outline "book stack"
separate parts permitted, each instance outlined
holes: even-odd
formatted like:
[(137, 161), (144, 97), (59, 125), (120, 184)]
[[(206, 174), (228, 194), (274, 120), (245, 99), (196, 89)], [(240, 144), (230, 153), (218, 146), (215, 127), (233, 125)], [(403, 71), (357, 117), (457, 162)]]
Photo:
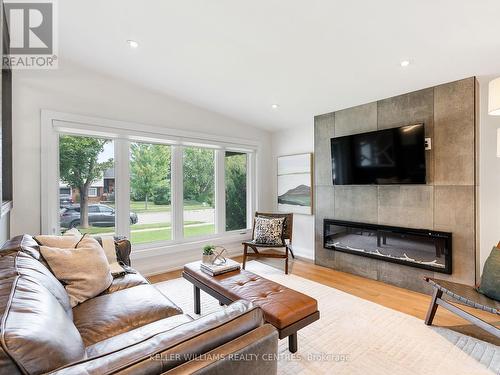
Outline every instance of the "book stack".
[(240, 264), (230, 259), (227, 259), (225, 263), (220, 265), (210, 264), (201, 263), (200, 266), (200, 270), (212, 276), (214, 276), (241, 269), (240, 268)]

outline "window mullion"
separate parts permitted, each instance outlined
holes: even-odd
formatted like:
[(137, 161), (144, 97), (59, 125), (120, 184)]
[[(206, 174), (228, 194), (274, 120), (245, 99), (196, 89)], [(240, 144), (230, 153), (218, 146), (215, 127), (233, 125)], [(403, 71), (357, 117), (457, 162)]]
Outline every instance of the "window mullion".
[(253, 224), (253, 218), (255, 210), (257, 209), (256, 204), (256, 177), (255, 173), (256, 157), (255, 153), (250, 153), (247, 157), (247, 228), (251, 228)]
[(125, 236), (130, 238), (130, 167), (130, 142), (123, 139), (117, 139), (115, 142), (115, 148), (114, 153), (115, 159), (115, 163), (114, 167), (115, 171), (115, 206), (116, 214), (115, 216), (116, 234), (120, 236)]
[(172, 240), (179, 240), (183, 239), (183, 224), (184, 220), (183, 207), (183, 150), (182, 146), (172, 146), (171, 169), (171, 210), (172, 232)]
[(215, 233), (225, 233), (225, 219), (226, 215), (225, 208), (226, 210), (225, 197), (225, 150), (216, 150), (215, 153), (215, 225)]

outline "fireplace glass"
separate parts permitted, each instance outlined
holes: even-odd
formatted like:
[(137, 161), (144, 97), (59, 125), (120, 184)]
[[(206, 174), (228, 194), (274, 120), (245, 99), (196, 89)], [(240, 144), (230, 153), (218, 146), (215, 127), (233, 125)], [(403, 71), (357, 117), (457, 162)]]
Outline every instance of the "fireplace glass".
[(451, 273), (451, 233), (422, 229), (416, 229), (340, 221), (336, 220), (324, 219), (324, 248), (354, 254), (431, 270), (444, 273)]

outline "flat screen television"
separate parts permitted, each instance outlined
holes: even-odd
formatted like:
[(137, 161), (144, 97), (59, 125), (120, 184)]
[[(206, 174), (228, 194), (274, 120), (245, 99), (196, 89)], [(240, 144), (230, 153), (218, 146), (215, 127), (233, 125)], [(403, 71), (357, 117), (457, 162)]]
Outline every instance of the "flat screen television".
[(424, 124), (417, 124), (347, 136), (331, 138), (332, 177), (334, 185), (354, 185), (375, 184), (379, 185), (402, 184), (426, 184), (425, 135)]

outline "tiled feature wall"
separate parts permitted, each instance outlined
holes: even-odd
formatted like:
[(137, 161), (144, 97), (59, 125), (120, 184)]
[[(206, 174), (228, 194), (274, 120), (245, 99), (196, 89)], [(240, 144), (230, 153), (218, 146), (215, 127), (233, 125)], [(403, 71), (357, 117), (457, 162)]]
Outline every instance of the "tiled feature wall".
[[(476, 277), (476, 195), (477, 137), (476, 115), (478, 90), (475, 77), (462, 80), (315, 117), (315, 260), (317, 264), (375, 279), (414, 290), (428, 292), (428, 287), (423, 280), (423, 276), (433, 276), (473, 285)], [(427, 136), (432, 138), (432, 150), (426, 151), (427, 185), (355, 186), (332, 186), (331, 170), (330, 138), (424, 122)], [(360, 256), (323, 249), (322, 244), (323, 218), (332, 218), (344, 220), (447, 231), (453, 233), (453, 271), (452, 276)]]

